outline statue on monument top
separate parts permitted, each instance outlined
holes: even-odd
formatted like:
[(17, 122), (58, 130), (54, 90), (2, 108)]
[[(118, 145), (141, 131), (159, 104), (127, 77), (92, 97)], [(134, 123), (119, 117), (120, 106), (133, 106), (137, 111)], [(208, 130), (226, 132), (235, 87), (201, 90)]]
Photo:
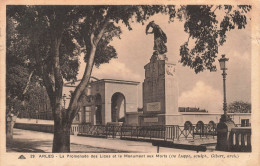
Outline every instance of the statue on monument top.
[[(158, 60), (166, 60), (168, 59), (165, 54), (167, 51), (167, 46), (164, 44), (167, 43), (167, 37), (166, 35), (159, 26), (160, 25), (155, 24), (154, 21), (151, 21), (146, 27), (146, 35), (149, 34), (154, 34), (154, 47), (153, 49), (155, 50), (152, 57), (151, 56), (151, 61)], [(153, 30), (150, 32), (147, 31), (150, 29), (150, 26)]]

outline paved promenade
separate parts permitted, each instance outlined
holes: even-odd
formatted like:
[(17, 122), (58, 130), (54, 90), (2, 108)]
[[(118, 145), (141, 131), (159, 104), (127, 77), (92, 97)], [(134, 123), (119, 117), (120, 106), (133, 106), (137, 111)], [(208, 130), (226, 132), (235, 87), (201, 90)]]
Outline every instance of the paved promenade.
[[(77, 136), (71, 135), (71, 152), (74, 153), (132, 153), (130, 152), (139, 153), (157, 153), (157, 147), (151, 145), (151, 143), (145, 142), (133, 141), (129, 141), (117, 139), (96, 138)], [(10, 152), (51, 152), (52, 148), (52, 144), (53, 134), (19, 129), (14, 129), (14, 139), (11, 141), (7, 141), (7, 151)], [(191, 151), (179, 149), (168, 148), (160, 147), (160, 153), (170, 153), (187, 152), (191, 152)]]

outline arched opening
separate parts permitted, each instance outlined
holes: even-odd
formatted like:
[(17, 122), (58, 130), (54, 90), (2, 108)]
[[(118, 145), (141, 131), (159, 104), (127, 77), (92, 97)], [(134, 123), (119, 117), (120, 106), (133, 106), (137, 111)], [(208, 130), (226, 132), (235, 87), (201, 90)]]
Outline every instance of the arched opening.
[(114, 93), (111, 98), (111, 122), (125, 122), (125, 118), (126, 104), (125, 97), (122, 93), (116, 92), (118, 93)]
[(202, 133), (200, 134), (204, 133), (204, 123), (202, 121), (198, 121), (196, 125), (196, 128), (197, 132)]
[(96, 97), (95, 104), (96, 112), (95, 110), (96, 125), (101, 125), (102, 123), (102, 99), (100, 94), (97, 94)]
[(208, 124), (208, 128), (212, 131), (216, 128), (216, 125), (214, 121), (210, 121)]
[(190, 121), (186, 121), (184, 124), (184, 130), (191, 130), (192, 128), (192, 123)]

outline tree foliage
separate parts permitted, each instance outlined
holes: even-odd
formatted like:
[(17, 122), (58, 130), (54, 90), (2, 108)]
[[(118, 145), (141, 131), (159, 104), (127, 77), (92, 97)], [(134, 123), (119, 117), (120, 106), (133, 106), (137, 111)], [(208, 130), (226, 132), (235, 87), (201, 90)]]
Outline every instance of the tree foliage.
[(28, 93), (24, 93), (28, 90), (26, 90), (30, 75), (30, 69), (28, 66), (28, 56), (26, 56), (28, 52), (28, 46), (27, 48), (28, 41), (27, 39), (19, 36), (17, 30), (16, 31), (17, 24), (14, 19), (8, 18), (7, 21), (7, 30), (6, 45), (7, 47), (6, 54), (6, 103), (7, 109), (6, 114), (11, 113), (17, 115), (20, 111), (25, 109), (24, 108), (23, 101), (24, 101), (29, 97)]
[[(187, 41), (181, 46), (180, 51), (181, 60), (180, 61), (184, 66), (188, 66), (193, 69), (197, 73), (201, 72), (205, 70), (215, 71), (216, 67), (214, 63), (216, 59), (218, 54), (219, 46), (221, 46), (226, 42), (227, 32), (236, 28), (241, 29), (245, 28), (247, 23), (247, 19), (246, 14), (251, 10), (251, 6), (244, 5), (238, 6), (232, 6), (228, 5), (220, 6), (204, 5), (206, 6), (182, 6), (178, 11), (178, 17), (180, 20), (185, 19), (184, 28), (185, 32), (188, 33), (189, 37)], [(191, 43), (190, 37), (193, 41)], [(219, 16), (216, 16), (218, 12)]]
[(240, 101), (235, 101), (231, 103), (228, 105), (228, 112), (231, 113), (251, 113), (251, 103)]
[(7, 96), (10, 98), (16, 98), (21, 99), (22, 97), (22, 91), (25, 86), (27, 80), (29, 69), (25, 66), (26, 57), (21, 55), (20, 53), (22, 53), (26, 52), (26, 45), (27, 41), (23, 38), (19, 38), (15, 29), (16, 25), (15, 26), (14, 20), (8, 19), (7, 24), (7, 39), (6, 43), (7, 47), (6, 66), (6, 73), (7, 79), (6, 77), (7, 82), (6, 87)]

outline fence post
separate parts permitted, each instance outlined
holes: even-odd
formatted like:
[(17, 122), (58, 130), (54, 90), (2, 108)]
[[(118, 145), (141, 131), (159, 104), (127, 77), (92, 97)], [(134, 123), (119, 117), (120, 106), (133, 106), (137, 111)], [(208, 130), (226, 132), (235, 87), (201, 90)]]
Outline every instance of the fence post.
[(174, 142), (175, 137), (175, 133), (176, 135), (175, 130), (175, 126), (173, 124), (172, 129), (172, 137)]
[(200, 138), (202, 138), (202, 126), (200, 126)]
[(114, 140), (115, 136), (115, 127), (114, 129), (115, 126), (113, 124), (112, 129), (112, 134), (114, 136), (112, 136)]
[(194, 132), (195, 126), (192, 126), (192, 130), (193, 134), (192, 135), (194, 140), (195, 135)]
[(151, 127), (149, 127), (147, 128), (150, 133), (150, 141), (152, 138), (152, 131)]
[(137, 134), (136, 133), (137, 138), (137, 140), (139, 135), (138, 128), (140, 127), (136, 126), (136, 130)]
[(213, 139), (215, 139), (216, 129), (214, 124), (213, 127)]
[(245, 134), (243, 133), (241, 133), (241, 145), (242, 147), (245, 146), (245, 142), (244, 138)]
[(164, 141), (166, 141), (167, 128), (167, 126), (164, 126)]
[(120, 126), (120, 140), (122, 138), (122, 134), (123, 126)]
[(174, 142), (174, 126), (171, 126), (171, 137)]
[(132, 139), (133, 131), (133, 126), (131, 126), (131, 137)]
[(186, 130), (185, 125), (183, 129), (183, 134), (186, 140), (188, 137), (188, 130)]
[[(249, 147), (251, 147), (251, 131), (250, 134), (247, 135), (247, 146)], [(251, 149), (252, 148), (250, 148), (250, 149)]]
[(107, 125), (105, 125), (106, 138), (108, 138), (108, 134), (107, 131), (108, 133)]
[(208, 134), (208, 126), (206, 125), (204, 125), (203, 136), (206, 136), (207, 139), (208, 135), (207, 137)]
[(176, 132), (178, 140), (179, 140), (180, 134), (179, 136), (179, 131), (180, 129), (178, 125), (176, 128)]

